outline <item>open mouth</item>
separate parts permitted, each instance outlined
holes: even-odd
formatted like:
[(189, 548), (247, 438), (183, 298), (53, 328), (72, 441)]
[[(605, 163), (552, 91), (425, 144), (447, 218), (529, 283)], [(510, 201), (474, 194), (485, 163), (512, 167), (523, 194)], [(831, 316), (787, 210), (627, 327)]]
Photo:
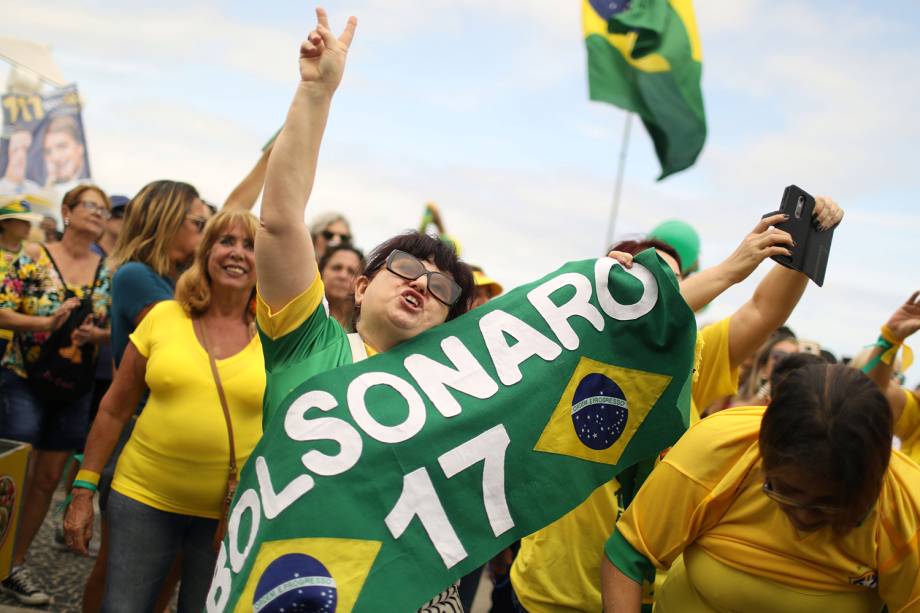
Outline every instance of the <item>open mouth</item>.
[(423, 306), (424, 300), (421, 295), (416, 292), (411, 290), (407, 290), (400, 295), (404, 303), (409, 306), (413, 310), (420, 310)]

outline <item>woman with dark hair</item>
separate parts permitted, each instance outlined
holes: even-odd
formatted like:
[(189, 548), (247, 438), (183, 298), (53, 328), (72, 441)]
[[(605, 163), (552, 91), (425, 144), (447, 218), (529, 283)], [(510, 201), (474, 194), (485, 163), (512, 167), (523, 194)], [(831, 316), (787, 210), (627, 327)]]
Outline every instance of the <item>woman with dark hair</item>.
[(354, 290), (355, 281), (362, 273), (366, 264), (364, 254), (358, 249), (346, 243), (329, 248), (324, 255), (320, 258), (318, 267), (320, 276), (325, 288), (325, 294), (329, 307), (331, 316), (336, 319), (345, 331), (354, 332), (354, 317), (355, 313)]
[[(600, 570), (603, 545), (610, 535), (611, 519), (633, 498), (651, 466), (636, 469), (600, 487), (580, 506), (552, 524), (523, 539), (520, 552), (512, 568), (511, 579), (516, 596), (524, 609), (534, 611), (550, 610), (568, 613), (599, 610), (601, 606)], [(697, 338), (697, 357), (690, 395), (690, 424), (699, 421), (702, 411), (716, 400), (737, 393), (739, 366), (747, 361), (776, 328), (784, 323), (803, 293), (808, 280), (805, 275), (776, 264), (758, 285), (750, 299), (728, 317), (700, 329)], [(613, 246), (610, 255), (627, 267), (632, 266), (632, 256), (650, 248), (655, 250), (680, 281), (681, 294), (694, 312), (699, 310), (732, 285), (742, 282), (769, 256), (787, 252), (792, 240), (789, 234), (771, 227), (783, 219), (783, 215), (775, 215), (760, 220), (724, 261), (683, 279), (681, 258), (673, 246), (655, 239), (623, 241)], [(819, 196), (815, 209), (816, 220), (831, 227), (841, 220), (843, 212), (833, 200)]]
[(616, 525), (603, 566), (604, 611), (639, 612), (641, 580), (657, 569), (671, 568), (665, 583), (655, 592), (656, 611), (799, 611), (870, 612), (886, 606), (892, 612), (915, 610), (920, 602), (920, 520), (920, 467), (892, 448), (892, 420), (885, 398), (864, 374), (842, 365), (809, 365), (791, 372), (781, 381), (769, 407), (741, 407), (723, 411), (696, 424), (670, 451), (650, 476)]
[[(0, 328), (15, 331), (14, 338), (4, 357), (0, 389), (0, 437), (27, 442), (36, 448), (31, 460), (18, 536), (12, 559), (13, 571), (1, 586), (23, 604), (46, 604), (52, 599), (42, 588), (40, 581), (33, 579), (25, 561), (26, 554), (41, 526), (70, 455), (83, 445), (89, 425), (92, 382), (99, 345), (109, 341), (109, 323), (111, 275), (107, 261), (92, 249), (111, 213), (109, 198), (99, 187), (86, 184), (72, 189), (63, 197), (62, 212), (65, 229), (60, 241), (45, 245), (29, 244), (21, 255), (12, 262), (0, 287)], [(67, 377), (62, 371), (65, 366), (73, 375), (67, 386), (52, 394), (50, 377)]]
[[(435, 238), (412, 232), (390, 238), (371, 252), (366, 269), (355, 281), (356, 333), (348, 334), (323, 306), (324, 286), (316, 265), (314, 247), (304, 220), (306, 204), (312, 191), (319, 150), (334, 91), (342, 78), (347, 50), (357, 25), (353, 17), (338, 40), (330, 31), (325, 10), (317, 9), (317, 25), (300, 48), (300, 79), (289, 113), (269, 159), (256, 252), (258, 275), (257, 323), (263, 346), (267, 374), (264, 423), (269, 424), (290, 391), (314, 375), (364, 359), (369, 355), (387, 351), (396, 345), (467, 311), (474, 287), (470, 267), (459, 261), (451, 248)], [(456, 588), (435, 598), (459, 604)]]

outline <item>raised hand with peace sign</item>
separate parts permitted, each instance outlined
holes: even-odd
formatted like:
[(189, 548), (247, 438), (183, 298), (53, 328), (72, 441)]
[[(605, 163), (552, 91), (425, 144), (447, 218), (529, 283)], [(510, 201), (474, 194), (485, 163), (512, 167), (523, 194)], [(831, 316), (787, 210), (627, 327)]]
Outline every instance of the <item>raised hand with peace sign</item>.
[(330, 111), (332, 98), (343, 76), (347, 53), (354, 36), (357, 22), (353, 16), (349, 18), (341, 35), (337, 38), (331, 32), (326, 11), (317, 7), (315, 27), (299, 47), (299, 63), (300, 79), (283, 127), (274, 143), (267, 165), (261, 212), (261, 227), (256, 239), (256, 263), (260, 298), (275, 312), (310, 287), (317, 275), (314, 249), (305, 222), (306, 207), (312, 192), (322, 138)]
[(306, 40), (301, 43), (299, 65), (302, 82), (321, 86), (329, 93), (334, 92), (341, 80), (344, 70), (347, 52), (353, 39), (357, 23), (356, 17), (349, 17), (342, 34), (337, 38), (331, 33), (327, 12), (322, 8), (316, 8), (317, 24), (315, 29), (310, 32)]

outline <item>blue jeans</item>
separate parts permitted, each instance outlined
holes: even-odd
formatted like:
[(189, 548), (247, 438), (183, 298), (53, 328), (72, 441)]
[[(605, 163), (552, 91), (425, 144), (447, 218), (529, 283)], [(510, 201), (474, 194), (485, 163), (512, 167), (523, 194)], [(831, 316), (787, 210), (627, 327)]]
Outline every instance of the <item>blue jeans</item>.
[(3, 368), (0, 372), (0, 437), (30, 443), (38, 450), (57, 451), (72, 451), (83, 447), (89, 427), (89, 418), (92, 390), (61, 406), (45, 406), (32, 392), (27, 381), (9, 369)]
[(218, 525), (218, 520), (161, 511), (112, 490), (109, 496), (107, 515), (108, 523), (109, 547), (105, 588), (102, 607), (104, 613), (140, 613), (153, 611), (161, 588), (178, 554), (182, 554), (182, 571), (178, 602), (178, 613), (200, 613), (204, 607), (217, 556), (213, 548), (213, 538)]

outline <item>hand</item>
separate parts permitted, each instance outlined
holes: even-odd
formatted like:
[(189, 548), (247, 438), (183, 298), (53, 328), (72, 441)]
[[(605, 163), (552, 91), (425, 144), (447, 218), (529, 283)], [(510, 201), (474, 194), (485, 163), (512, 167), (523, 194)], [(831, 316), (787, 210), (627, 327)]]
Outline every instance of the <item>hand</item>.
[(72, 311), (80, 305), (80, 300), (76, 298), (70, 298), (60, 305), (56, 311), (47, 317), (47, 332), (53, 332), (59, 329), (66, 321)]
[(321, 8), (316, 8), (317, 24), (316, 28), (310, 32), (306, 40), (301, 44), (299, 65), (302, 82), (320, 85), (331, 95), (335, 90), (340, 82), (344, 71), (346, 55), (353, 38), (357, 22), (355, 17), (350, 17), (341, 36), (337, 40), (330, 31), (328, 17), (326, 11)]
[(611, 250), (606, 256), (615, 260), (623, 266), (624, 268), (628, 269), (632, 268), (633, 258), (632, 254), (615, 250)]
[(85, 556), (89, 556), (88, 546), (92, 537), (94, 512), (92, 491), (80, 488), (73, 488), (72, 493), (73, 497), (67, 509), (63, 523), (65, 542), (70, 549)]
[(828, 197), (822, 196), (818, 196), (815, 200), (815, 205), (813, 213), (813, 217), (820, 230), (827, 230), (836, 227), (841, 221), (844, 215), (843, 211), (835, 201)]
[(886, 325), (897, 340), (902, 341), (904, 340), (920, 329), (920, 291), (915, 291), (905, 303), (899, 307), (897, 311), (890, 317)]
[(791, 251), (784, 245), (793, 246), (794, 242), (790, 234), (772, 227), (787, 219), (786, 215), (780, 213), (761, 219), (754, 228), (742, 241), (733, 253), (721, 264), (725, 269), (732, 283), (739, 283), (748, 277), (764, 259), (778, 255), (784, 255), (791, 256)]
[(91, 315), (86, 318), (82, 324), (71, 333), (71, 340), (77, 347), (87, 343), (97, 343), (99, 329), (94, 324), (93, 316)]

